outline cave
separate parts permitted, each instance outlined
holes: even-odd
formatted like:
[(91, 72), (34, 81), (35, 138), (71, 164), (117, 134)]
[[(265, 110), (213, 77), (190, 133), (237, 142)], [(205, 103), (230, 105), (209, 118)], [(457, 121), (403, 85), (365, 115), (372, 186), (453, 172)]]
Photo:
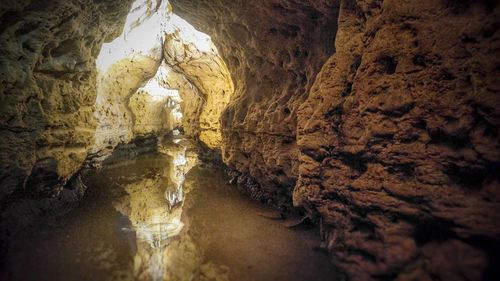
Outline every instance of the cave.
[(47, 0), (3, 0), (0, 4), (0, 272), (0, 280), (343, 280), (468, 280), (500, 280), (500, 8), (497, 0), (433, 0), (411, 1), (379, 0)]

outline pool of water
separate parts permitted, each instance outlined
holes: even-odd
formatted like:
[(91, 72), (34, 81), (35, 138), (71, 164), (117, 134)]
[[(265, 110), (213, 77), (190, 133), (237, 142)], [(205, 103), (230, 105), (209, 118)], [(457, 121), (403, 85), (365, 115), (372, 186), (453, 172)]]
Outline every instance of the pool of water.
[(272, 280), (339, 280), (339, 276), (330, 263), (326, 253), (315, 250), (320, 243), (317, 230), (293, 230), (285, 226), (291, 222), (273, 218), (273, 212), (266, 206), (250, 200), (238, 192), (236, 186), (229, 184), (229, 178), (218, 168), (200, 164), (194, 147), (184, 139), (163, 141), (150, 151), (139, 154), (129, 150), (118, 152), (103, 164), (101, 169), (88, 171), (82, 175), (83, 181), (88, 188), (83, 200), (66, 215), (45, 219), (36, 226), (18, 236), (12, 243), (8, 256), (7, 275), (10, 280), (235, 280), (243, 281)]

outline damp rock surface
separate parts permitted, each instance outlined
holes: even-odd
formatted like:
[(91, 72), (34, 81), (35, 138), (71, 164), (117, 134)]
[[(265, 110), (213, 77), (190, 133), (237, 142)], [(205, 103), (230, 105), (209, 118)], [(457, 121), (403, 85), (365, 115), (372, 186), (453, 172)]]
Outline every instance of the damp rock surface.
[(306, 101), (299, 110), (298, 143), (301, 152), (299, 180), (294, 192), (294, 203), (319, 213), (329, 227), (328, 245), (334, 259), (357, 280), (389, 275), (399, 280), (425, 280), (436, 276), (442, 280), (478, 280), (491, 278), (495, 269), (491, 267), (498, 258), (500, 195), (498, 172), (500, 156), (499, 137), (500, 95), (498, 48), (500, 44), (499, 32), (485, 36), (484, 32), (497, 23), (500, 10), (480, 3), (460, 4), (454, 2), (424, 1), (403, 4), (397, 1), (358, 1), (349, 5), (347, 0), (341, 7), (336, 43), (336, 52), (323, 67)]
[(50, 197), (59, 192), (66, 180), (79, 169), (87, 154), (87, 150), (93, 143), (96, 123), (92, 115), (92, 109), (96, 96), (96, 76), (95, 59), (104, 41), (108, 41), (120, 33), (132, 1), (53, 1), (46, 2), (32, 1), (3, 1), (0, 5), (0, 88), (1, 104), (0, 117), (2, 136), (0, 143), (1, 181), (0, 200), (15, 192), (26, 191), (32, 198)]
[(200, 1), (191, 1), (173, 0), (172, 4), (176, 13), (187, 20), (201, 31), (211, 36), (221, 55), (227, 64), (235, 84), (235, 92), (221, 117), (223, 159), (229, 166), (260, 181), (263, 187), (270, 186), (280, 186), (289, 196), (298, 176), (298, 149), (296, 144), (297, 110), (306, 97), (322, 65), (335, 49), (334, 41), (337, 23), (339, 2), (335, 1)]
[[(223, 156), (226, 163), (237, 171), (238, 180), (247, 183), (251, 192), (273, 197), (293, 190), (293, 205), (307, 209), (311, 217), (321, 220), (327, 232), (326, 239), (333, 260), (355, 280), (389, 279), (402, 280), (425, 280), (433, 278), (460, 280), (495, 279), (499, 272), (493, 266), (498, 260), (500, 200), (498, 170), (500, 161), (499, 132), (500, 105), (498, 20), (500, 9), (497, 2), (453, 1), (299, 1), (200, 1), (172, 0), (177, 12), (212, 37), (228, 64), (235, 81), (236, 91), (221, 119), (224, 135)], [(453, 258), (459, 252), (462, 259)]]

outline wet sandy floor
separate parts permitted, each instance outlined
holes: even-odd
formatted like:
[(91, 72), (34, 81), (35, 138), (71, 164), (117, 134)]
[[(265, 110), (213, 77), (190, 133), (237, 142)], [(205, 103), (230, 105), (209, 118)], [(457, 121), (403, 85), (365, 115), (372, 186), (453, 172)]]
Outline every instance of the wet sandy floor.
[(292, 230), (286, 227), (289, 222), (266, 217), (271, 212), (267, 207), (251, 200), (238, 192), (236, 186), (228, 184), (229, 178), (219, 169), (198, 164), (196, 154), (187, 142), (178, 140), (177, 144), (169, 142), (160, 145), (156, 151), (133, 157), (115, 156), (98, 171), (90, 171), (82, 178), (88, 189), (83, 201), (70, 212), (62, 217), (49, 219), (18, 237), (9, 252), (8, 263), (9, 279), (16, 280), (248, 280), (340, 280), (324, 252), (313, 250), (320, 244), (317, 230)]

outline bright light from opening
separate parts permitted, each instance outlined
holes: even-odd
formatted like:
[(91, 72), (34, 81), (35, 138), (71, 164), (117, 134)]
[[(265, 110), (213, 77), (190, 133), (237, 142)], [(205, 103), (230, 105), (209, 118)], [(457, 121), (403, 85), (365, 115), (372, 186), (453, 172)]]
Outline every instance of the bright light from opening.
[(175, 107), (172, 111), (172, 117), (173, 117), (175, 121), (179, 121), (182, 120), (183, 116), (182, 112), (180, 108), (181, 107)]
[(169, 97), (173, 100), (177, 101), (181, 100), (178, 90), (170, 89), (168, 89), (161, 85), (157, 79), (151, 79), (142, 87), (138, 89), (147, 93), (154, 99), (159, 100)]
[(217, 52), (217, 51), (211, 40), (210, 36), (198, 31), (186, 21), (178, 16), (170, 12), (168, 1), (163, 1), (157, 12), (152, 13), (149, 17), (146, 16), (148, 5), (145, 4), (147, 0), (136, 0), (133, 5), (131, 11), (127, 17), (124, 32), (117, 38), (111, 42), (103, 45), (97, 58), (96, 63), (101, 74), (106, 73), (110, 66), (124, 59), (129, 59), (134, 60), (138, 55), (153, 57), (161, 56), (161, 48), (166, 34), (179, 33), (179, 37), (182, 41), (192, 44), (201, 52)]
[(216, 48), (213, 44), (210, 36), (197, 30), (190, 24), (186, 21), (178, 16), (174, 14), (172, 14), (165, 28), (165, 32), (168, 34), (172, 33), (179, 32), (179, 38), (186, 42), (194, 45), (199, 51), (204, 52), (216, 52)]
[(146, 56), (161, 59), (161, 48), (164, 38), (165, 30), (164, 32), (165, 22), (169, 19), (168, 10), (168, 1), (163, 1), (157, 12), (153, 13), (150, 17), (146, 17), (148, 5), (146, 3), (147, 0), (137, 0), (134, 3), (130, 12), (127, 17), (124, 31), (121, 35), (111, 42), (103, 45), (99, 54), (96, 60), (96, 64), (101, 74), (106, 73), (110, 66), (124, 59), (128, 59), (132, 60), (139, 59), (139, 56)]

